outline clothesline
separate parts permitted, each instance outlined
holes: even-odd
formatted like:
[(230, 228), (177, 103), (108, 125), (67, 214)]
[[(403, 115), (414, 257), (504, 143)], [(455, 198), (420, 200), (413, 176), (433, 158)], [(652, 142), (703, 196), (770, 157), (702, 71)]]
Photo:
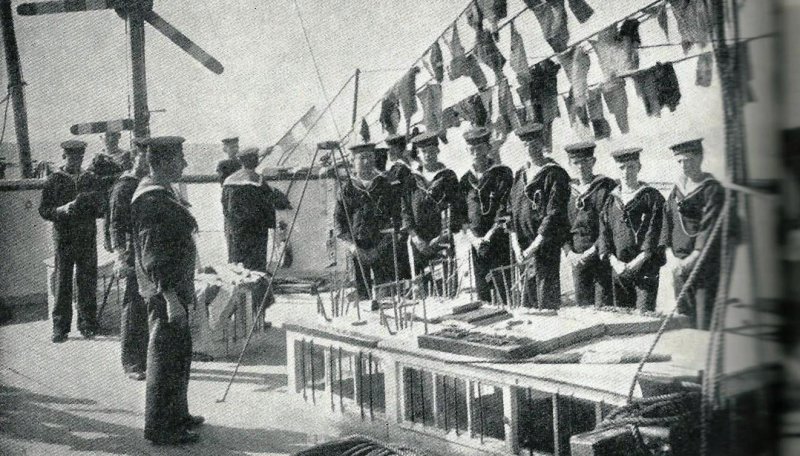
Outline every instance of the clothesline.
[[(771, 33), (769, 34), (759, 35), (757, 36), (739, 39), (715, 40), (709, 39), (709, 41), (714, 43), (723, 42), (730, 44), (735, 43), (748, 42), (756, 40), (766, 38), (770, 38), (778, 35), (775, 33)], [(684, 43), (663, 43), (659, 44), (639, 46), (638, 49), (656, 48), (665, 47), (683, 46)]]

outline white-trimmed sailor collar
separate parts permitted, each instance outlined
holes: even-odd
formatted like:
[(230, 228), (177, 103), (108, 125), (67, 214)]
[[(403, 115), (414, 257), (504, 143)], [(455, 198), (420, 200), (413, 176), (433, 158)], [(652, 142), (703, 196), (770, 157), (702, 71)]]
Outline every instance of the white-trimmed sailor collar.
[(149, 175), (140, 180), (140, 182), (132, 197), (131, 202), (132, 203), (145, 194), (157, 191), (163, 191), (168, 193), (170, 197), (168, 200), (191, 216), (191, 213), (187, 207), (182, 204), (179, 197), (171, 187), (167, 187), (160, 184), (155, 183)]
[(716, 181), (716, 178), (710, 173), (704, 173), (703, 179), (690, 191), (687, 194), (686, 187), (687, 180), (684, 175), (684, 177), (680, 179), (674, 184), (674, 188), (682, 195), (684, 199), (688, 198), (699, 192), (705, 185), (707, 183), (711, 181)]
[[(499, 168), (508, 168), (507, 166), (500, 164), (493, 164), (480, 175), (480, 177), (477, 175), (473, 168), (468, 169), (465, 174), (468, 183), (475, 189), (480, 191), (484, 187), (488, 181), (486, 180), (480, 181), (485, 177), (494, 169)], [(472, 179), (468, 178), (470, 174), (478, 184), (476, 186)]]
[(579, 196), (583, 197), (588, 195), (592, 193), (597, 189), (599, 182), (609, 178), (601, 174), (597, 174), (589, 184), (582, 190), (580, 184), (575, 182), (571, 183), (571, 187)]
[(621, 190), (621, 185), (619, 185), (612, 190), (611, 194), (618, 198), (626, 205), (635, 200), (642, 191), (649, 188), (653, 188), (649, 184), (639, 181), (640, 187), (635, 190), (632, 194), (626, 194), (624, 197)]
[(525, 177), (527, 181), (526, 185), (530, 185), (547, 169), (551, 167), (560, 167), (560, 165), (554, 161), (550, 160), (539, 168), (532, 176), (528, 176), (528, 170), (532, 168), (530, 162), (526, 163), (526, 164), (523, 168), (523, 172)]
[(440, 174), (449, 170), (450, 169), (443, 165), (443, 167), (432, 174), (432, 176), (430, 172), (425, 171), (423, 167), (421, 167), (417, 170), (412, 169), (412, 173), (416, 174), (424, 179), (426, 183), (430, 183), (436, 181)]
[(225, 179), (222, 186), (246, 186), (246, 185), (258, 187), (263, 186), (263, 176), (260, 175), (253, 170), (243, 168), (233, 173)]

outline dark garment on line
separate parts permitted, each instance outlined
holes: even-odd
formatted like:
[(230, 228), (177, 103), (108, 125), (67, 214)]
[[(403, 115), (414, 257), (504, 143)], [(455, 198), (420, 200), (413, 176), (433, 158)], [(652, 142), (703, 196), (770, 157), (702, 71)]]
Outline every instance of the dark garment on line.
[[(423, 123), (426, 127), (426, 131), (432, 131), (434, 132), (442, 130), (442, 85), (434, 83), (428, 83), (419, 92), (418, 97), (422, 106), (423, 116)], [(383, 170), (383, 167), (378, 168)]]
[(687, 52), (695, 43), (703, 47), (709, 42), (710, 33), (709, 16), (704, 1), (700, 0), (668, 0), (676, 20), (677, 26), (682, 39), (683, 51)]
[(464, 63), (465, 67), (466, 75), (469, 76), (472, 81), (479, 90), (482, 90), (486, 88), (488, 84), (486, 77), (474, 54), (469, 54), (465, 59)]
[(622, 22), (619, 29), (619, 39), (626, 38), (632, 42), (637, 45), (641, 44), (641, 38), (639, 34), (639, 28), (640, 22), (635, 19), (629, 19)]
[(122, 250), (126, 252), (124, 263), (130, 268), (125, 277), (125, 286), (121, 312), (120, 335), (121, 363), (125, 372), (144, 372), (146, 368), (147, 347), (149, 338), (147, 306), (139, 293), (135, 270), (134, 249), (134, 236), (131, 215), (131, 201), (140, 180), (132, 174), (124, 174), (117, 181), (112, 189), (109, 205), (109, 227), (110, 241), (112, 250)]
[(442, 115), (442, 124), (443, 132), (450, 128), (458, 127), (463, 119), (460, 117), (456, 104), (443, 110)]
[(525, 0), (526, 5), (533, 11), (538, 21), (545, 39), (555, 52), (562, 52), (566, 50), (569, 44), (569, 40), (570, 36), (567, 21), (567, 17), (564, 0), (545, 0), (541, 2), (534, 0)]
[(574, 99), (574, 103), (576, 107), (585, 107), (588, 88), (587, 78), (591, 62), (587, 53), (581, 47), (573, 47), (568, 51), (563, 53), (558, 56), (559, 61), (564, 69), (570, 83)]
[[(617, 186), (616, 182), (606, 176), (597, 176), (582, 195), (574, 186), (571, 193), (568, 213), (571, 227), (570, 234), (567, 244), (572, 252), (579, 253), (585, 252), (598, 243), (600, 224), (600, 214), (611, 192)], [(611, 269), (607, 258), (602, 258), (596, 253), (583, 264), (573, 266), (573, 278), (575, 289), (575, 302), (581, 306), (606, 306), (612, 304)]]
[(473, 124), (473, 126), (485, 126), (489, 120), (489, 116), (480, 94), (474, 94), (458, 102), (454, 107), (460, 118), (467, 120)]
[(644, 10), (645, 14), (652, 16), (656, 16), (658, 24), (664, 33), (668, 41), (669, 39), (669, 23), (667, 13), (667, 5), (665, 2), (649, 7)]
[(639, 68), (638, 43), (635, 39), (639, 35), (623, 35), (622, 30), (618, 31), (616, 25), (612, 25), (598, 33), (595, 40), (590, 41), (597, 56), (598, 62), (606, 80), (614, 78), (618, 76), (635, 70)]
[(497, 81), (498, 115), (498, 124), (502, 125), (501, 131), (503, 134), (520, 127), (520, 123), (517, 116), (509, 83), (506, 78), (502, 78)]
[(711, 85), (713, 73), (713, 55), (711, 51), (703, 54), (698, 58), (696, 72), (696, 86), (707, 87)]
[(227, 177), (237, 171), (242, 167), (240, 162), (236, 159), (232, 159), (228, 158), (220, 161), (217, 165), (216, 172), (217, 173), (220, 185), (222, 185)]
[(131, 218), (133, 223), (136, 271), (140, 292), (147, 304), (150, 333), (147, 358), (147, 374), (144, 437), (151, 440), (176, 438), (184, 429), (183, 422), (189, 415), (187, 395), (191, 360), (191, 337), (188, 326), (168, 322), (164, 292), (173, 291), (186, 311), (195, 304), (194, 283), (196, 252), (193, 236), (197, 229), (197, 222), (171, 189), (155, 184), (150, 178), (143, 178), (133, 197), (131, 207)]
[(383, 130), (391, 134), (396, 134), (400, 119), (400, 107), (399, 100), (393, 90), (388, 92), (382, 100), (379, 120), (382, 126)]
[(468, 6), (465, 14), (468, 25), (473, 28), (477, 32), (483, 30), (483, 13), (477, 3), (478, 2), (470, 2), (472, 3)]
[(430, 65), (432, 69), (434, 77), (437, 82), (441, 83), (444, 79), (444, 67), (443, 56), (441, 48), (437, 40), (433, 44), (430, 49), (430, 53), (429, 57)]
[[(678, 259), (686, 258), (694, 251), (702, 250), (710, 239), (713, 227), (724, 206), (725, 195), (722, 185), (709, 174), (705, 181), (686, 195), (676, 184), (667, 200), (665, 211), (665, 232), (667, 236), (666, 244)], [(687, 315), (698, 329), (708, 329), (709, 319), (713, 306), (720, 274), (720, 243), (719, 238), (712, 246), (703, 263), (697, 280), (685, 299), (677, 303), (680, 312)], [(676, 297), (688, 277), (689, 271), (682, 275), (676, 272), (673, 276)]]
[(675, 71), (671, 63), (662, 64), (658, 62), (655, 66), (638, 72), (632, 75), (634, 80), (637, 92), (644, 102), (646, 113), (650, 116), (660, 117), (660, 113), (664, 106), (668, 107), (673, 113), (680, 102), (681, 94), (679, 85)]
[[(462, 216), (475, 236), (484, 236), (493, 226), (497, 217), (508, 214), (508, 200), (513, 183), (513, 173), (510, 168), (500, 165), (489, 169), (478, 179), (472, 171), (468, 171), (461, 179), (460, 184), (461, 192), (465, 202), (466, 215)], [(511, 263), (508, 233), (504, 230), (497, 230), (488, 242), (483, 244), (478, 249), (472, 248), (472, 259), (475, 284), (479, 299), (485, 302), (490, 302), (492, 286), (485, 278), (491, 270)], [(501, 290), (501, 295), (497, 298), (505, 301), (505, 292)]]
[(528, 281), (526, 305), (547, 308), (558, 308), (560, 304), (560, 249), (569, 234), (568, 204), (570, 193), (570, 180), (566, 171), (554, 162), (550, 162), (541, 168), (529, 183), (524, 167), (517, 172), (510, 197), (511, 217), (511, 227), (517, 234), (520, 246), (523, 250), (529, 247), (539, 234), (543, 239), (540, 249), (534, 253), (535, 276)]
[(590, 121), (586, 106), (576, 106), (572, 88), (564, 98), (565, 105), (568, 113), (570, 122), (574, 128), (577, 122), (579, 122), (585, 127), (589, 127)]
[(530, 75), (530, 70), (528, 62), (523, 38), (518, 32), (514, 23), (512, 21), (510, 32), (510, 65), (513, 71), (515, 72), (517, 80), (519, 86), (528, 86)]
[(558, 104), (558, 85), (557, 76), (560, 66), (551, 60), (546, 60), (531, 67), (529, 71), (528, 84), (520, 87), (518, 91), (523, 102), (528, 101), (532, 110), (532, 120), (536, 122), (548, 125), (556, 118), (560, 116)]
[(625, 79), (620, 78), (616, 78), (601, 84), (601, 88), (606, 105), (610, 113), (614, 115), (618, 127), (623, 134), (630, 132), (628, 121), (628, 103)]
[(467, 11), (467, 20), (470, 25), (477, 30), (482, 29), (484, 21), (489, 23), (489, 28), (494, 34), (498, 29), (498, 20), (507, 17), (507, 0), (477, 0), (472, 8)]
[(608, 258), (613, 255), (622, 262), (628, 263), (645, 251), (650, 256), (637, 270), (629, 271), (626, 277), (619, 277), (616, 273), (612, 274), (614, 282), (614, 303), (616, 307), (636, 308), (640, 310), (650, 311), (654, 310), (660, 268), (665, 264), (664, 206), (665, 202), (664, 197), (653, 187), (645, 186), (627, 203), (623, 202), (617, 190), (611, 192), (600, 216), (600, 233), (598, 243), (598, 252), (601, 258)]
[(267, 250), (269, 229), (276, 229), (276, 198), (272, 189), (254, 170), (242, 169), (228, 177), (223, 185), (222, 198), (223, 214), (229, 227), (229, 234), (227, 239), (229, 255), (228, 263), (242, 263), (246, 269), (262, 272), (267, 272)]
[(497, 46), (493, 33), (488, 30), (483, 29), (478, 31), (476, 37), (476, 47), (478, 59), (483, 63), (493, 70), (496, 78), (502, 77), (502, 69), (506, 62), (505, 58), (501, 53)]
[(587, 4), (585, 0), (568, 0), (569, 6), (573, 14), (580, 23), (584, 23), (590, 19), (594, 13), (594, 11), (591, 6)]
[[(77, 326), (80, 331), (93, 331), (97, 330), (96, 312), (97, 252), (95, 219), (102, 217), (105, 204), (105, 192), (99, 191), (99, 184), (94, 173), (86, 172), (73, 176), (61, 169), (47, 178), (42, 191), (39, 209), (39, 213), (42, 218), (53, 223), (54, 261), (56, 280), (54, 293), (55, 303), (52, 314), (53, 334), (67, 334), (70, 330), (72, 321), (73, 275), (77, 283), (77, 303), (78, 317)], [(57, 208), (74, 200), (70, 213), (58, 213)]]
[(457, 25), (453, 23), (452, 39), (448, 42), (446, 38), (443, 38), (449, 49), (451, 58), (450, 64), (447, 67), (448, 76), (451, 81), (463, 76), (469, 75), (466, 60), (466, 53), (460, 40)]
[(600, 88), (597, 88), (589, 90), (588, 95), (587, 110), (593, 129), (595, 139), (604, 139), (610, 137), (611, 132), (609, 124), (605, 118), (602, 102), (602, 94)]
[(407, 125), (410, 123), (410, 120), (414, 113), (416, 113), (418, 108), (416, 98), (416, 75), (419, 71), (419, 67), (413, 67), (394, 85), (393, 90), (399, 101), (400, 107)]

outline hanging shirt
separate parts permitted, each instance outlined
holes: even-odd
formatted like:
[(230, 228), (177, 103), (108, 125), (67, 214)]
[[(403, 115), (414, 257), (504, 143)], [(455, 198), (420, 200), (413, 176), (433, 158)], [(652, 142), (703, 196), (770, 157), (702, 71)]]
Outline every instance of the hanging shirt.
[(600, 223), (600, 215), (612, 190), (617, 186), (616, 181), (598, 174), (586, 188), (580, 188), (576, 185), (572, 185), (568, 212), (570, 224), (570, 236), (567, 243), (573, 252), (582, 253), (596, 245), (599, 237)]
[(567, 212), (567, 207), (570, 194), (570, 178), (564, 169), (551, 160), (529, 176), (529, 168), (520, 169), (516, 174), (510, 197), (510, 203), (512, 218), (511, 226), (516, 233), (523, 249), (528, 247), (534, 240), (537, 235), (541, 235), (546, 243), (561, 246), (566, 239), (569, 232), (569, 222)]
[(695, 43), (703, 47), (709, 42), (710, 30), (708, 13), (705, 6), (705, 2), (696, 0), (668, 0), (676, 20), (678, 30), (681, 36), (684, 52), (687, 52)]
[(466, 213), (465, 218), (470, 228), (476, 236), (484, 236), (493, 226), (497, 217), (504, 215), (508, 212), (508, 201), (513, 183), (513, 172), (509, 167), (502, 165), (495, 165), (488, 169), (479, 177), (471, 170), (466, 172), (462, 177), (460, 183), (461, 191), (465, 199)]
[(596, 53), (600, 67), (604, 76), (607, 80), (635, 70), (639, 68), (638, 44), (631, 35), (624, 35), (618, 31), (616, 25), (611, 25), (597, 34), (596, 39), (589, 41)]
[(562, 52), (566, 50), (569, 43), (570, 36), (567, 23), (567, 18), (564, 0), (545, 0), (543, 3), (535, 0), (525, 0), (526, 5), (533, 11), (538, 21), (545, 39), (555, 52)]
[[(443, 168), (432, 173), (415, 172), (413, 176), (415, 184), (411, 191), (407, 205), (403, 209), (403, 221), (410, 231), (414, 231), (420, 238), (427, 242), (438, 236), (442, 233), (442, 212), (449, 207), (451, 212), (450, 227), (451, 232), (458, 232), (461, 228), (464, 211), (458, 178), (452, 170)], [(427, 178), (424, 174), (428, 174)]]
[(416, 75), (419, 71), (419, 67), (412, 67), (394, 86), (393, 91), (399, 100), (403, 115), (408, 124), (413, 114), (417, 112), (416, 91)]
[(724, 189), (720, 183), (711, 174), (707, 174), (694, 189), (688, 190), (680, 183), (674, 186), (666, 202), (666, 232), (668, 237), (667, 244), (678, 258), (685, 258), (694, 251), (702, 249), (711, 235), (713, 226), (723, 207), (725, 198)]
[(643, 275), (656, 275), (665, 262), (665, 237), (663, 233), (664, 226), (663, 221), (665, 200), (658, 190), (643, 183), (631, 196), (622, 194), (619, 187), (613, 190), (604, 207), (600, 217), (600, 236), (598, 244), (598, 251), (601, 257), (613, 254), (619, 260), (626, 263), (631, 261), (643, 252), (648, 252), (650, 257), (637, 272)]

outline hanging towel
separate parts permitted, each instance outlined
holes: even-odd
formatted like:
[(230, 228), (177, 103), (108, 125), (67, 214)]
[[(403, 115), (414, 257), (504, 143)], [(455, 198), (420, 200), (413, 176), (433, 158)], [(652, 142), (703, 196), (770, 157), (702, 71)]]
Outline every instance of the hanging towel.
[(417, 111), (416, 94), (416, 75), (419, 71), (419, 67), (412, 67), (395, 85), (393, 90), (400, 102), (400, 106), (407, 125), (409, 123), (412, 116)]
[(593, 9), (587, 4), (585, 0), (569, 0), (568, 4), (573, 14), (580, 23), (586, 22), (594, 13)]
[(454, 23), (453, 28), (452, 37), (449, 43), (445, 37), (444, 42), (448, 45), (451, 56), (451, 61), (447, 68), (448, 76), (451, 81), (463, 76), (468, 76), (466, 58), (466, 54), (460, 39), (457, 26)]
[(598, 62), (606, 80), (615, 78), (616, 76), (636, 70), (639, 66), (638, 48), (631, 35), (623, 35), (617, 29), (615, 24), (604, 29), (598, 33), (595, 40), (589, 40), (597, 56)]
[(669, 39), (669, 23), (667, 13), (667, 8), (666, 3), (660, 3), (645, 9), (644, 13), (650, 16), (655, 16), (658, 24), (664, 33), (668, 41)]
[(567, 22), (567, 18), (564, 0), (545, 0), (541, 2), (534, 0), (525, 0), (526, 5), (533, 11), (540, 25), (543, 35), (545, 39), (555, 52), (562, 52), (566, 50), (569, 42), (570, 37)]
[(682, 38), (682, 46), (685, 53), (695, 44), (704, 47), (709, 41), (710, 30), (708, 13), (703, 0), (668, 0), (676, 20), (678, 30)]
[(575, 105), (579, 107), (585, 107), (588, 86), (587, 81), (587, 77), (590, 65), (590, 59), (587, 53), (579, 46), (576, 46), (571, 49), (558, 55), (558, 59), (564, 69), (567, 76), (571, 84), (572, 88)]
[(442, 88), (440, 84), (434, 83), (424, 85), (418, 95), (422, 107), (423, 115), (423, 123), (426, 127), (426, 131), (440, 131), (442, 128)]
[(712, 52), (707, 52), (701, 55), (700, 55), (697, 61), (696, 74), (696, 85), (702, 87), (708, 87), (711, 85), (713, 72), (713, 56)]
[(392, 89), (383, 99), (381, 105), (381, 110), (379, 119), (383, 129), (385, 131), (392, 135), (396, 134), (400, 119), (400, 113), (399, 100)]
[(497, 80), (502, 74), (502, 69), (505, 64), (506, 60), (504, 56), (500, 52), (495, 41), (494, 36), (489, 30), (482, 29), (477, 32), (476, 39), (476, 43), (477, 55), (480, 61), (492, 69)]
[(605, 118), (602, 99), (602, 93), (600, 88), (595, 88), (588, 91), (587, 104), (587, 112), (593, 128), (595, 139), (602, 139), (610, 137), (611, 132), (609, 124)]
[(512, 21), (510, 32), (510, 46), (511, 50), (510, 59), (510, 66), (516, 75), (517, 81), (520, 86), (527, 84), (529, 80), (529, 67), (523, 39), (516, 29), (515, 25)]
[(429, 58), (430, 65), (432, 74), (437, 82), (441, 83), (444, 78), (444, 70), (443, 57), (440, 45), (439, 45), (438, 41), (434, 42), (430, 49)]
[(624, 134), (629, 132), (628, 116), (627, 112), (628, 108), (628, 103), (625, 80), (620, 77), (604, 82), (601, 86), (603, 97), (610, 113), (614, 116), (619, 129)]

